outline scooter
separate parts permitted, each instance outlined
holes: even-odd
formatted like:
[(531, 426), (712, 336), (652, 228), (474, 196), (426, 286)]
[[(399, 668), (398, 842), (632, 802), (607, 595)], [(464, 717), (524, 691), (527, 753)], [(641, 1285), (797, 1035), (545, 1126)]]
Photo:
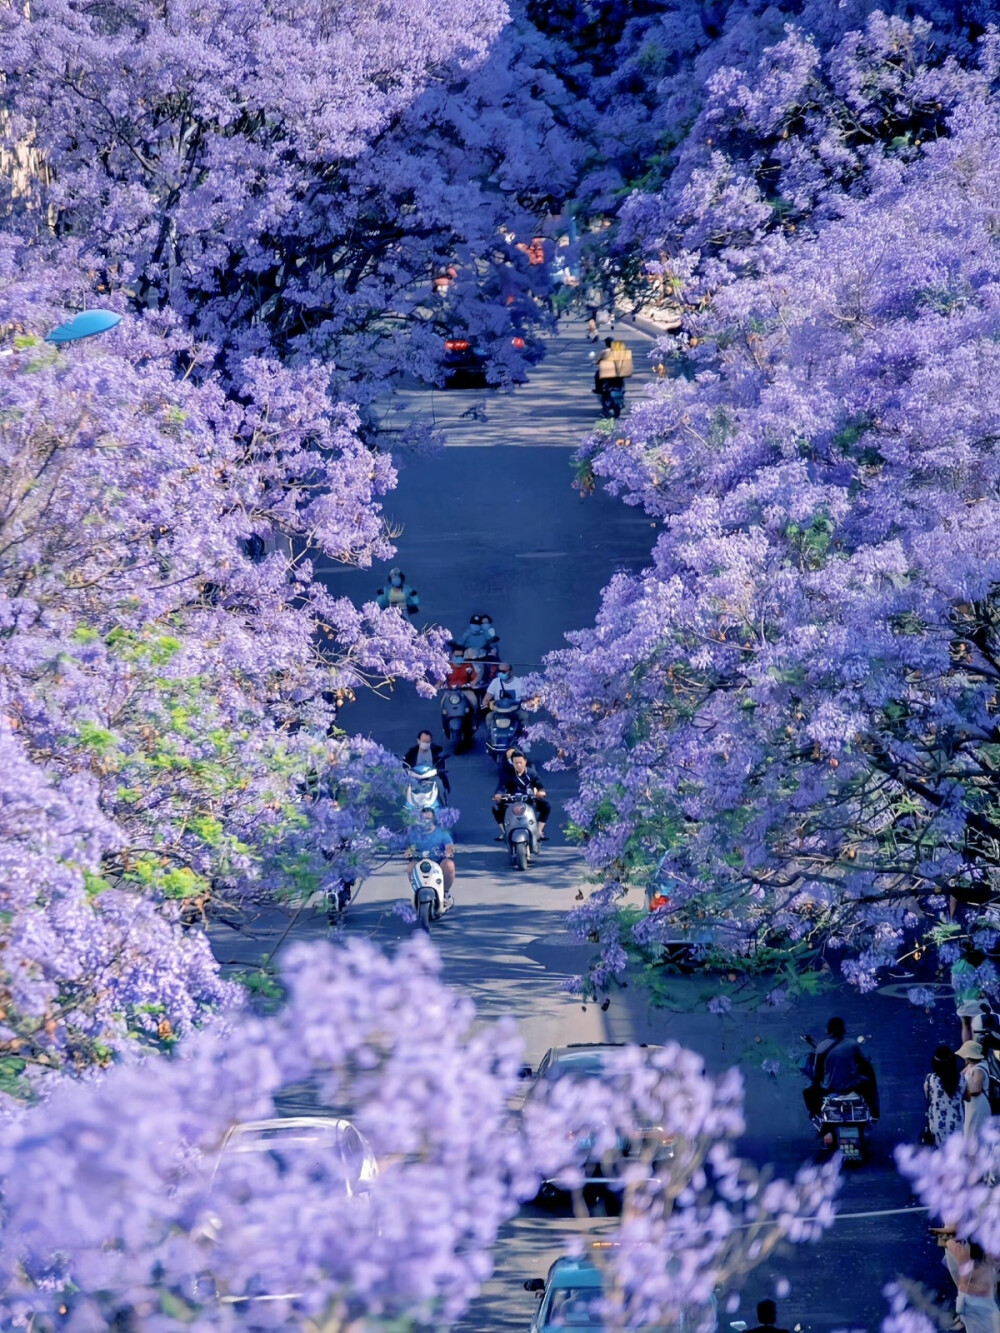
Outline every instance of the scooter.
[(505, 794), (500, 797), (504, 808), (503, 832), (509, 850), (511, 862), (520, 871), (526, 870), (533, 856), (538, 852), (539, 840), (537, 811), (533, 799)]
[(468, 697), (475, 700), (475, 710), (474, 725), (478, 724), (485, 711), (485, 701), (487, 689), (498, 672), (498, 658), (494, 655), (489, 655), (486, 650), (475, 648), (466, 649), (466, 661), (475, 674), (466, 691)]
[(442, 731), (456, 753), (472, 745), (475, 728), (476, 705), (473, 701), (476, 697), (471, 690), (446, 689), (442, 698), (441, 707)]
[(618, 419), (624, 407), (625, 399), (625, 390), (624, 381), (607, 379), (601, 382), (600, 392), (601, 412), (602, 417)]
[(858, 1091), (844, 1094), (831, 1093), (824, 1097), (819, 1114), (811, 1119), (823, 1140), (825, 1148), (831, 1152), (840, 1151), (845, 1165), (860, 1165), (867, 1159), (869, 1152), (869, 1137), (873, 1123), (871, 1111), (864, 1097)]
[(494, 701), (493, 707), (486, 715), (486, 753), (499, 765), (508, 749), (516, 743), (521, 731), (519, 700), (502, 696)]
[(429, 933), (431, 923), (439, 920), (453, 904), (453, 899), (445, 897), (443, 870), (439, 864), (431, 858), (424, 856), (417, 861), (410, 875), (410, 882), (413, 895), (413, 903), (419, 928)]
[(407, 769), (408, 777), (405, 799), (405, 812), (412, 817), (418, 816), (424, 810), (436, 810), (446, 804), (445, 794), (436, 768), (422, 766), (416, 769)]

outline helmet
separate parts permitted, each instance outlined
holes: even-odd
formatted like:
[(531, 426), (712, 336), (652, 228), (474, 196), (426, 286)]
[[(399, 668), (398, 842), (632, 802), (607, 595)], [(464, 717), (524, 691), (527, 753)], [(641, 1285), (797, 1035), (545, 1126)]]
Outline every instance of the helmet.
[(397, 567), (395, 567), (389, 570), (389, 578), (390, 582), (397, 579), (401, 583), (405, 582), (405, 573)]
[(492, 624), (492, 617), (485, 613), (477, 613), (470, 616), (470, 624), (477, 625)]

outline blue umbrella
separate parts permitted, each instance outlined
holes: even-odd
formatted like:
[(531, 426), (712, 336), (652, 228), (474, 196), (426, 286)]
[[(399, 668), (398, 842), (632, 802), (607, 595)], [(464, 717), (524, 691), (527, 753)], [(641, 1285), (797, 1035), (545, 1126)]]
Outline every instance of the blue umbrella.
[(66, 343), (83, 339), (108, 331), (120, 323), (122, 316), (114, 312), (100, 309), (81, 312), (71, 320), (55, 328), (46, 335), (44, 341), (52, 343)]

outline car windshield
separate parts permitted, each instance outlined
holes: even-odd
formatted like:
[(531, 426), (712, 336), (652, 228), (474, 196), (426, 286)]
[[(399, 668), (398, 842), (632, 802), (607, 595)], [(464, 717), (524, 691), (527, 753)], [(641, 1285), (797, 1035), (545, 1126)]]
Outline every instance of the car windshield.
[(544, 1077), (551, 1081), (567, 1076), (579, 1078), (599, 1078), (607, 1072), (608, 1061), (605, 1053), (590, 1051), (564, 1053), (552, 1061), (546, 1070)]
[(599, 1286), (590, 1285), (585, 1287), (559, 1287), (552, 1289), (548, 1308), (543, 1328), (586, 1328), (597, 1329), (602, 1327), (602, 1292)]

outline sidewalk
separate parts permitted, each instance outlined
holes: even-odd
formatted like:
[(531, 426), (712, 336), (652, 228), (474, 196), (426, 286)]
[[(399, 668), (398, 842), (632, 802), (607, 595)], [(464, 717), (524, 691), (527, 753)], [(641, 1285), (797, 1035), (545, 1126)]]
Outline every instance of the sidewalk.
[(658, 341), (664, 338), (672, 338), (680, 329), (679, 316), (676, 327), (650, 317), (651, 308), (647, 307), (634, 314), (615, 314), (616, 323), (627, 325), (648, 336)]

